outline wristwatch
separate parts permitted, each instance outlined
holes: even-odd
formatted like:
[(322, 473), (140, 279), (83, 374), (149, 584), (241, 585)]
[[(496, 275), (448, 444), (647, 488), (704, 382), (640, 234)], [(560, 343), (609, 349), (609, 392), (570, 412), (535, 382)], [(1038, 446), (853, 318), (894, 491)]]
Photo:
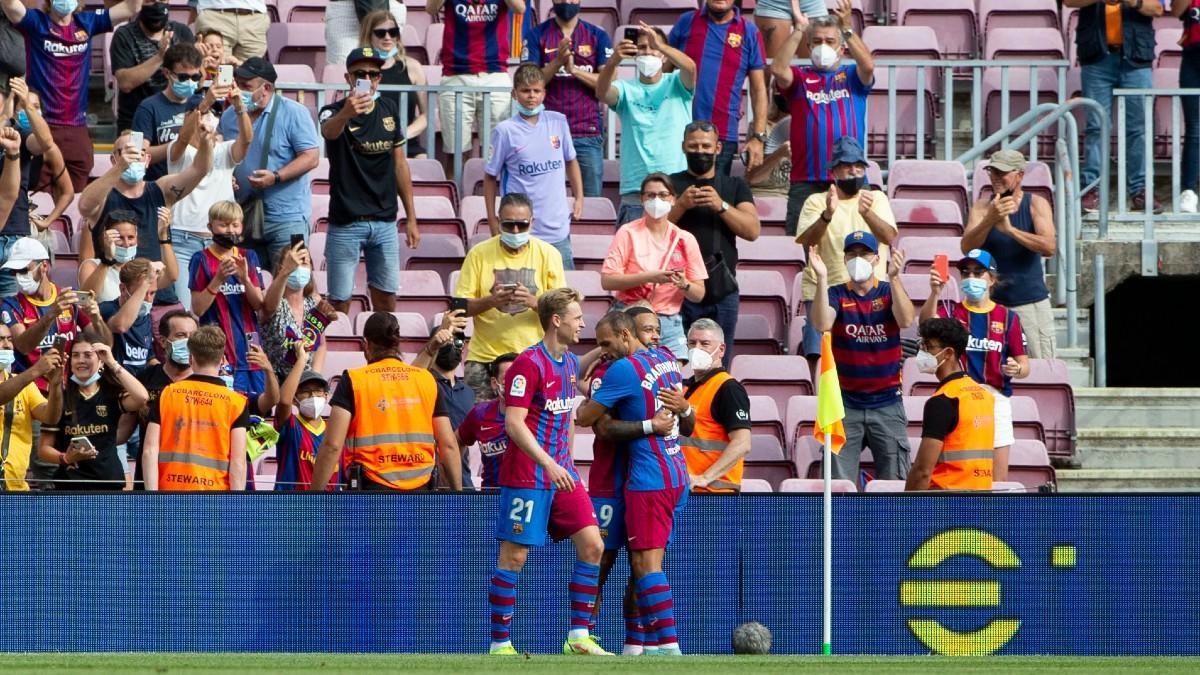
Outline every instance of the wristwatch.
[(766, 133), (762, 132), (752, 133), (751, 138), (758, 140), (765, 145), (767, 141), (768, 137)]
[(279, 184), (283, 181), (278, 170), (272, 172), (275, 180), (275, 184)]
[(730, 206), (726, 201), (722, 201), (720, 207), (719, 213), (723, 213), (729, 210)]
[(844, 29), (842, 32), (842, 36), (844, 41), (849, 41), (850, 38), (853, 37), (854, 33), (853, 29)]

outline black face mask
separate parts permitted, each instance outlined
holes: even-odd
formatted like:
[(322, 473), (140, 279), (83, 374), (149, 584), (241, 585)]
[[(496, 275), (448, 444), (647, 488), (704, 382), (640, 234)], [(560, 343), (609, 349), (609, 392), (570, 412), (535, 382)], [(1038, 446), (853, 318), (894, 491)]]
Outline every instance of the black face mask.
[(232, 249), (241, 243), (242, 239), (241, 235), (219, 234), (214, 234), (212, 238), (213, 242), (219, 246), (226, 249)]
[(724, 21), (733, 11), (733, 6), (723, 11), (716, 10), (709, 5), (708, 10), (709, 15), (714, 19), (718, 21)]
[(159, 4), (149, 4), (143, 6), (139, 13), (138, 18), (140, 24), (151, 32), (157, 32), (166, 27), (169, 15), (169, 9), (167, 5)]
[(437, 368), (443, 371), (452, 371), (456, 369), (462, 361), (462, 352), (461, 348), (457, 346), (456, 342), (452, 341), (442, 346), (437, 353), (434, 361)]
[(865, 176), (854, 176), (837, 180), (835, 182), (836, 186), (842, 193), (848, 197), (856, 195), (865, 185)]
[(580, 4), (576, 3), (560, 3), (552, 6), (552, 10), (557, 17), (564, 21), (569, 21), (573, 19), (578, 15), (581, 8)]
[(702, 152), (685, 152), (687, 163), (688, 171), (696, 175), (701, 175), (705, 174), (711, 170), (715, 163), (716, 155)]

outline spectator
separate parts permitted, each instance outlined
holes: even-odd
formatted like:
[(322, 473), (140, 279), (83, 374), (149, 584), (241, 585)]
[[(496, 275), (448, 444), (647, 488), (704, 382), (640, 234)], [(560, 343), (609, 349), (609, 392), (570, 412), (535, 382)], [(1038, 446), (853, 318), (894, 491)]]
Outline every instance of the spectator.
[(688, 345), (693, 356), (691, 363), (695, 376), (684, 381), (684, 400), (670, 405), (669, 401), (680, 394), (666, 391), (660, 395), (667, 407), (677, 411), (681, 418), (692, 417), (694, 427), (691, 433), (680, 438), (691, 479), (691, 487), (694, 492), (740, 492), (745, 458), (751, 450), (751, 425), (749, 396), (743, 385), (720, 366), (725, 346), (720, 326), (712, 320), (702, 319), (693, 324), (688, 334)]
[[(177, 138), (187, 113), (198, 108), (202, 99), (196, 93), (205, 76), (202, 71), (203, 55), (192, 43), (171, 46), (163, 58), (163, 70), (167, 77), (168, 86), (161, 91), (146, 98), (139, 104), (133, 115), (131, 130), (141, 132), (151, 145), (146, 170), (146, 180), (156, 180), (167, 173), (167, 153), (169, 144)], [(228, 87), (215, 85), (208, 90), (207, 97), (215, 97), (223, 100), (228, 92)], [(213, 105), (210, 99), (205, 109)]]
[[(398, 21), (392, 13), (387, 11), (374, 11), (364, 17), (359, 38), (360, 46), (372, 47), (386, 60), (381, 68), (382, 73), (380, 84), (389, 86), (426, 85), (427, 81), (421, 65), (416, 59), (407, 56), (400, 36), (402, 21)], [(398, 122), (405, 122), (406, 151), (409, 158), (424, 158), (428, 155), (420, 137), (428, 127), (427, 96), (424, 92), (382, 92), (381, 95), (393, 98), (398, 111), (405, 111)]]
[[(324, 328), (336, 318), (334, 308), (316, 291), (311, 255), (301, 242), (282, 253), (276, 266), (271, 284), (266, 291), (261, 312), (262, 334), (262, 345), (279, 378), (283, 380), (294, 367), (292, 362), (295, 356), (294, 345), (297, 341), (303, 342), (308, 356), (307, 367), (319, 372), (323, 370), (327, 347), (323, 334)], [(281, 400), (285, 403), (291, 399), (285, 397)]]
[[(830, 181), (829, 171), (837, 142), (847, 136), (854, 138), (861, 147), (865, 147), (867, 97), (874, 84), (874, 62), (865, 43), (853, 33), (850, 0), (840, 0), (834, 15), (817, 18), (810, 23), (801, 17), (796, 20), (794, 31), (773, 56), (771, 68), (776, 87), (790, 100), (792, 164), (786, 225), (788, 235), (795, 234), (798, 216), (811, 195), (826, 191)], [(791, 58), (806, 37), (812, 51), (813, 66), (791, 66)], [(842, 53), (847, 50), (855, 63), (848, 65), (841, 65)]]
[(488, 385), (487, 365), (506, 352), (518, 353), (540, 340), (542, 331), (535, 311), (540, 293), (565, 285), (565, 272), (557, 249), (529, 234), (533, 217), (532, 205), (525, 195), (509, 192), (501, 201), (499, 210), (500, 234), (476, 245), (466, 255), (454, 295), (468, 300), (467, 316), (474, 317), (474, 329), (468, 361), (464, 365), (467, 382), (475, 392), (477, 400), (487, 400), (491, 395)]
[(584, 197), (602, 197), (604, 136), (604, 113), (596, 97), (597, 74), (613, 54), (611, 39), (602, 28), (579, 18), (581, 0), (556, 0), (551, 6), (553, 16), (534, 28), (526, 38), (527, 59), (541, 67), (546, 88), (545, 107), (566, 116), (580, 170)]
[(144, 388), (132, 374), (118, 363), (103, 337), (91, 330), (85, 330), (72, 344), (70, 355), (70, 378), (63, 395), (63, 412), (60, 420), (43, 426), (38, 450), (41, 461), (58, 466), (55, 476), (55, 490), (119, 491), (125, 488), (126, 461), (122, 446), (119, 451), (117, 439), (120, 419), (123, 413), (137, 411), (145, 405), (148, 397)]
[(985, 249), (994, 258), (999, 281), (991, 291), (991, 299), (1017, 312), (1027, 338), (1029, 355), (1033, 358), (1052, 359), (1055, 355), (1055, 329), (1048, 288), (1045, 282), (1042, 258), (1055, 255), (1057, 248), (1056, 233), (1052, 208), (1046, 198), (1023, 191), (1025, 158), (1018, 150), (1000, 150), (992, 155), (986, 167), (993, 192), (992, 198), (981, 198), (971, 208), (961, 244), (963, 253), (976, 249)]
[[(1083, 97), (1096, 100), (1110, 119), (1113, 113), (1113, 89), (1147, 89), (1152, 87), (1151, 68), (1156, 58), (1154, 19), (1164, 14), (1163, 0), (1118, 0), (1114, 2), (1098, 2), (1094, 0), (1063, 0), (1065, 6), (1078, 8), (1078, 23), (1075, 29), (1076, 57), (1082, 68), (1081, 79)], [(1145, 122), (1141, 97), (1130, 97), (1126, 102), (1126, 157), (1127, 191), (1132, 211), (1145, 211), (1145, 167), (1144, 144)], [(1081, 184), (1085, 187), (1094, 183), (1101, 175), (1100, 142), (1101, 121), (1099, 114), (1089, 109), (1085, 131), (1084, 163), (1081, 172)], [(1099, 207), (1099, 189), (1083, 194), (1081, 205), (1086, 212), (1096, 212)], [(1155, 199), (1153, 207), (1155, 213), (1161, 212), (1161, 206)]]
[[(1181, 98), (1185, 125), (1182, 164), (1182, 191), (1179, 198), (1179, 211), (1185, 213), (1196, 213), (1200, 202), (1200, 195), (1196, 194), (1200, 186), (1200, 98), (1192, 96)], [(1200, 88), (1200, 5), (1190, 0), (1172, 0), (1168, 11), (1183, 22), (1183, 35), (1181, 39), (1182, 52), (1179, 71), (1179, 88)]]
[(722, 149), (716, 128), (707, 121), (695, 121), (685, 128), (683, 147), (688, 168), (671, 176), (677, 197), (667, 219), (695, 236), (708, 272), (703, 300), (696, 302), (685, 300), (682, 310), (685, 331), (698, 318), (712, 318), (721, 326), (727, 345), (723, 364), (727, 367), (731, 362), (739, 305), (739, 298), (735, 274), (738, 258), (736, 238), (754, 241), (760, 234), (761, 226), (751, 191), (744, 179), (717, 173), (715, 162)]
[(932, 271), (930, 279), (931, 295), (922, 307), (919, 317), (921, 323), (934, 317), (951, 318), (962, 324), (968, 333), (968, 343), (961, 362), (970, 377), (990, 392), (995, 398), (994, 422), (996, 430), (993, 480), (1007, 481), (1009, 451), (1014, 439), (1010, 398), (1012, 394), (1011, 379), (1028, 377), (1030, 370), (1029, 358), (1026, 354), (1025, 339), (1020, 320), (1016, 313), (992, 301), (989, 293), (996, 280), (995, 264), (989, 252), (976, 249), (959, 261), (958, 268), (962, 279), (960, 287), (966, 301), (938, 303), (944, 282), (936, 270)]
[(81, 192), (87, 184), (94, 162), (92, 143), (87, 126), (88, 84), (91, 62), (92, 37), (112, 31), (114, 26), (129, 20), (140, 12), (143, 0), (124, 0), (110, 8), (82, 11), (83, 3), (78, 0), (54, 0), (48, 3), (48, 10), (28, 9), (22, 0), (0, 0), (0, 7), (5, 15), (25, 36), (29, 86), (42, 96), (43, 115), (49, 125), (54, 140), (63, 153), (75, 192)]
[[(166, 387), (191, 375), (190, 355), (188, 347), (188, 340), (198, 327), (196, 317), (186, 310), (171, 310), (159, 318), (157, 336), (158, 350), (164, 357), (160, 363), (151, 364), (138, 375), (138, 380), (147, 391), (149, 404), (154, 404)], [(135, 447), (133, 485), (136, 490), (144, 490), (143, 467), (141, 455), (145, 442)], [(142, 408), (136, 417), (139, 436), (144, 442), (150, 409)]]
[[(479, 488), (499, 488), (499, 476), (502, 457), (510, 442), (504, 427), (505, 409), (502, 393), (507, 371), (518, 354), (509, 352), (499, 356), (487, 366), (488, 384), (492, 394), (490, 398), (475, 404), (456, 431), (457, 442), (462, 451), (464, 462), (469, 464), (469, 453), (466, 449), (477, 444), (480, 457)], [(464, 485), (467, 484), (468, 473), (464, 473)]]
[[(840, 256), (847, 236), (855, 232), (869, 232), (882, 245), (879, 249), (879, 260), (874, 270), (874, 277), (881, 281), (886, 280), (887, 247), (896, 240), (898, 229), (886, 193), (867, 189), (865, 180), (866, 160), (860, 144), (852, 137), (846, 136), (835, 141), (828, 172), (835, 180), (825, 192), (809, 196), (799, 217), (797, 242), (806, 247), (816, 247), (826, 264), (829, 284), (836, 286), (853, 280)], [(819, 356), (821, 347), (820, 332), (809, 322), (804, 329), (801, 353), (813, 360)], [(811, 308), (814, 297), (819, 297), (817, 289), (818, 280), (814, 268), (804, 270), (801, 291), (807, 314), (811, 317)]]
[(991, 490), (993, 482), (994, 403), (992, 394), (969, 377), (960, 364), (966, 353), (969, 338), (966, 330), (957, 320), (942, 318), (924, 320), (920, 325), (921, 345), (916, 360), (921, 373), (936, 374), (940, 388), (925, 402), (920, 447), (906, 483), (905, 491), (920, 491), (928, 489), (967, 490)]
[[(483, 184), (484, 203), (492, 236), (501, 233), (494, 209), (498, 194), (521, 193), (532, 199), (534, 213), (532, 236), (550, 244), (560, 252), (565, 269), (574, 269), (570, 237), (570, 222), (582, 216), (584, 200), (582, 180), (566, 118), (562, 113), (544, 110), (545, 89), (542, 71), (533, 63), (524, 63), (515, 72), (512, 96), (517, 105), (518, 115), (499, 124), (492, 130), (490, 143), (492, 155), (486, 166)], [(569, 178), (575, 203), (569, 208), (560, 187)]]
[[(508, 116), (510, 97), (497, 89), (512, 86), (505, 66), (511, 49), (509, 35), (511, 14), (519, 16), (525, 11), (525, 0), (426, 0), (426, 11), (443, 26), (443, 39), (440, 60), (442, 64), (442, 85), (446, 87), (492, 87), (498, 90), (485, 93), (464, 93), (458, 106), (454, 95), (438, 96), (438, 109), (444, 152), (443, 160), (449, 176), (456, 153), (465, 153), (470, 149), (472, 125), (477, 133), (483, 133), (485, 104), (492, 127)], [(464, 138), (456, 138), (460, 122)]]
[[(3, 168), (0, 172), (0, 214), (6, 221), (14, 208), (20, 193), (21, 163), (21, 149), (23, 145), (21, 136), (16, 129), (9, 127), (0, 127), (0, 147), (4, 152)], [(5, 242), (4, 258), (8, 257), (15, 242)]]
[[(324, 438), (326, 423), (322, 416), (329, 396), (329, 383), (320, 373), (309, 368), (308, 353), (302, 342), (296, 342), (293, 347), (294, 364), (281, 388), (280, 399), (275, 409), (274, 424), (279, 436), (276, 446), (277, 468), (275, 490), (308, 490), (311, 485), (316, 454)], [(343, 481), (339, 470), (338, 483)]]
[(341, 64), (347, 55), (356, 47), (373, 46), (383, 51), (379, 46), (372, 44), (363, 38), (363, 32), (368, 24), (372, 23), (372, 14), (379, 12), (393, 19), (396, 31), (395, 42), (400, 45), (400, 32), (406, 23), (407, 15), (407, 7), (396, 0), (358, 0), (354, 2), (328, 2), (325, 13), (325, 29), (326, 63), (332, 65)]
[[(11, 373), (16, 357), (12, 333), (8, 325), (0, 324), (0, 407), (11, 410), (11, 414), (0, 415), (0, 435), (7, 443), (1, 460), (2, 464), (3, 491), (29, 491), (26, 475), (32, 453), (33, 423), (50, 424), (58, 420), (62, 414), (63, 392), (63, 356), (58, 350), (49, 350), (31, 367), (19, 373)], [(48, 382), (48, 393), (44, 395), (36, 384), (38, 380)]]
[(762, 37), (754, 23), (745, 19), (733, 0), (707, 0), (702, 8), (682, 15), (671, 30), (668, 40), (672, 47), (682, 50), (695, 62), (697, 86), (693, 103), (693, 115), (696, 120), (710, 120), (717, 129), (721, 147), (716, 160), (717, 173), (730, 176), (733, 160), (738, 151), (739, 119), (742, 113), (742, 93), (748, 79), (752, 117), (747, 145), (748, 164), (745, 169), (752, 170), (763, 162), (768, 102), (766, 83), (766, 57)]
[[(464, 333), (467, 323), (465, 313), (460, 309), (444, 313), (440, 327), (411, 364), (416, 367), (428, 368), (434, 377), (440, 398), (446, 402), (451, 427), (457, 431), (475, 404), (475, 394), (464, 378), (459, 378), (456, 373), (463, 360)], [(462, 451), (461, 466), (464, 486), (468, 485), (471, 474), (468, 454)]]
[[(237, 117), (238, 129), (235, 139), (226, 140), (217, 132), (218, 118), (210, 111), (216, 100), (214, 88), (210, 89), (197, 109), (186, 115), (178, 137), (169, 145), (167, 153), (168, 172), (174, 174), (182, 173), (195, 162), (197, 156), (198, 130), (203, 127), (205, 134), (213, 134), (212, 170), (206, 175), (191, 193), (176, 203), (172, 210), (173, 224), (167, 237), (171, 240), (176, 266), (186, 269), (194, 255), (212, 243), (207, 225), (209, 207), (218, 201), (235, 201), (234, 182), (234, 170), (245, 158), (254, 136), (250, 118), (236, 88), (230, 91), (229, 99)], [(191, 300), (187, 277), (179, 274), (174, 283), (174, 290), (177, 298), (184, 307), (190, 309)]]
[[(769, 110), (766, 142), (764, 146), (764, 154), (763, 163), (747, 173), (746, 178), (751, 187), (754, 196), (788, 197), (790, 185), (789, 179), (792, 165), (791, 156), (790, 130), (791, 120), (787, 99), (777, 92), (772, 98), (772, 104)], [(743, 157), (744, 162), (748, 162), (748, 157)]]
[(248, 206), (253, 199), (261, 199), (263, 215), (263, 243), (259, 245), (260, 259), (272, 260), (289, 245), (292, 235), (299, 234), (308, 237), (310, 225), (311, 199), (311, 171), (319, 165), (319, 137), (305, 105), (279, 95), (275, 92), (276, 70), (262, 57), (248, 59), (233, 72), (242, 105), (227, 106), (221, 117), (219, 133), (223, 139), (238, 140), (242, 132), (242, 106), (250, 115), (253, 138), (246, 155), (251, 160), (240, 163), (235, 170), (238, 203)]
[[(85, 260), (80, 263), (79, 273), (80, 289), (96, 294), (97, 302), (108, 302), (116, 300), (120, 294), (120, 273), (124, 265), (137, 257), (139, 224), (136, 216), (132, 212), (116, 210), (105, 215), (103, 226), (92, 228), (93, 248), (100, 257)], [(154, 290), (170, 287), (179, 276), (179, 270), (174, 256), (169, 251), (164, 261), (152, 263), (157, 273)], [(171, 210), (161, 206), (158, 213), (158, 225), (157, 238), (167, 246), (171, 219)]]
[[(9, 121), (15, 117), (12, 113), (20, 103), (27, 99), (28, 90), (22, 79), (15, 78), (8, 81), (13, 95), (8, 98), (12, 103), (11, 110), (7, 103), (0, 106), (0, 126), (7, 127), (5, 132), (13, 145), (12, 149), (5, 147), (6, 156), (11, 156), (15, 161), (13, 173), (4, 175), (13, 183), (7, 184), (12, 196), (0, 202), (0, 216), (4, 216), (3, 227), (0, 231), (0, 260), (4, 259), (8, 249), (20, 238), (29, 237), (31, 232), (30, 203), (28, 194), (31, 183), (31, 173), (35, 157), (39, 158), (54, 143), (44, 123), (39, 125), (39, 133), (33, 133), (31, 121), (29, 129), (8, 127)], [(0, 275), (0, 297), (6, 297), (17, 292), (11, 275)]]
[[(446, 483), (452, 490), (461, 491), (460, 456), (448, 415), (448, 407), (429, 371), (405, 364), (400, 357), (400, 334), (396, 317), (389, 313), (377, 312), (370, 316), (364, 327), (366, 365), (343, 372), (330, 404), (332, 408), (324, 438), (317, 452), (311, 488), (318, 491), (325, 489), (339, 463), (347, 466), (347, 479), (352, 488), (368, 490), (409, 491), (432, 488), (431, 480), (436, 462)], [(394, 404), (379, 405), (380, 401), (398, 401)], [(344, 447), (345, 459), (339, 462)]]
[(685, 299), (697, 303), (705, 297), (705, 280), (708, 276), (696, 238), (669, 221), (667, 217), (676, 201), (674, 185), (669, 177), (660, 173), (652, 173), (643, 181), (641, 190), (645, 216), (620, 227), (608, 251), (601, 273), (601, 283), (604, 290), (613, 291), (619, 304), (624, 307), (638, 300), (647, 300), (659, 319), (661, 327), (661, 343), (679, 360), (686, 361), (687, 344), (680, 312)]
[(198, 0), (196, 4), (197, 15), (194, 27), (199, 34), (217, 30), (223, 38), (225, 51), (244, 61), (254, 57), (264, 57), (267, 53), (267, 35), (270, 22), (266, 0)]
[(904, 262), (903, 252), (893, 249), (887, 281), (879, 281), (870, 273), (879, 263), (879, 244), (871, 232), (855, 231), (845, 238), (844, 259), (850, 274), (850, 283), (829, 287), (826, 265), (816, 246), (808, 248), (808, 260), (816, 275), (817, 286), (809, 321), (820, 334), (832, 330), (832, 352), (837, 365), (846, 415), (843, 421), (846, 439), (843, 449), (833, 459), (833, 477), (857, 482), (860, 455), (864, 447), (871, 447), (878, 479), (903, 480), (908, 474), (910, 461), (906, 430), (907, 420), (902, 400), (900, 330), (911, 325), (916, 312), (899, 278)]
[[(406, 238), (409, 248), (416, 248), (420, 240), (409, 167), (405, 153), (405, 132), (398, 124), (398, 110), (392, 98), (374, 99), (384, 61), (372, 47), (354, 49), (347, 58), (345, 79), (353, 89), (346, 97), (320, 109), (319, 120), (330, 163), (330, 173), (341, 178), (331, 184), (326, 254), (330, 300), (338, 311), (346, 313), (353, 290), (355, 272), (360, 256), (365, 253), (367, 278), (372, 307), (375, 311), (394, 312), (396, 294), (399, 289), (399, 243), (397, 227), (397, 194), (403, 203), (406, 216)], [(370, 93), (354, 93), (355, 81), (369, 80)]]
[[(16, 242), (11, 248), (8, 260), (1, 269), (14, 271), (19, 291), (16, 295), (5, 298), (0, 306), (0, 317), (11, 330), (18, 373), (33, 366), (45, 351), (56, 345), (56, 338), (61, 335), (65, 341), (61, 346), (63, 353), (69, 353), (71, 343), (81, 329), (92, 327), (103, 336), (110, 337), (95, 302), (89, 301), (74, 290), (57, 286), (51, 279), (48, 251), (38, 241), (27, 237)], [(45, 380), (38, 380), (39, 387), (45, 388)]]
[[(246, 437), (249, 421), (247, 397), (232, 390), (218, 374), (226, 350), (227, 338), (217, 326), (204, 326), (197, 329), (187, 341), (192, 373), (186, 377), (165, 387), (158, 398), (151, 403), (142, 456), (146, 491), (221, 491), (245, 489), (247, 476)], [(194, 405), (197, 400), (207, 401), (208, 405)]]
[[(802, 17), (810, 19), (826, 16), (829, 12), (824, 0), (767, 0), (756, 5), (753, 14), (755, 24), (762, 35), (766, 54), (773, 57), (792, 32), (795, 22)], [(808, 57), (807, 45), (802, 43), (798, 57)]]
[[(686, 54), (669, 46), (661, 29), (642, 26), (636, 44), (624, 39), (617, 46), (616, 53), (602, 68), (596, 84), (596, 96), (619, 115), (621, 126), (620, 148), (621, 202), (617, 224), (624, 224), (643, 216), (640, 184), (646, 175), (656, 172), (674, 173), (687, 168), (686, 159), (678, 153), (663, 151), (683, 142), (682, 130), (692, 121), (692, 101), (694, 96), (696, 65)], [(635, 57), (637, 77), (630, 80), (614, 81), (621, 60)], [(675, 68), (672, 72), (663, 72), (664, 58)]]
[(136, 258), (123, 266), (120, 272), (120, 294), (118, 299), (100, 303), (100, 312), (113, 336), (112, 354), (116, 361), (136, 378), (147, 366), (149, 360), (154, 356), (151, 311), (159, 275), (151, 262), (143, 258)]
[[(74, 201), (75, 192), (66, 168), (62, 152), (54, 141), (49, 127), (41, 115), (41, 100), (38, 94), (28, 89), (23, 79), (15, 78), (9, 81), (12, 88), (16, 125), (19, 132), (27, 133), (36, 138), (43, 151), (41, 155), (31, 155), (28, 167), (28, 192), (49, 192), (55, 205), (48, 214), (38, 214), (29, 209), (28, 221), (35, 232), (31, 235), (43, 243), (49, 251), (53, 249), (54, 239), (49, 230), (50, 226), (64, 214)], [(16, 290), (7, 279), (0, 279), (0, 297), (10, 294)], [(8, 245), (4, 241), (5, 234), (0, 230), (0, 261)], [(18, 225), (14, 235), (23, 231)], [(23, 222), (18, 216), (15, 223)], [(22, 166), (22, 178), (26, 172)]]
[(231, 65), (236, 68), (242, 64), (243, 60), (236, 57), (225, 48), (224, 38), (219, 30), (210, 28), (206, 31), (198, 33), (196, 45), (205, 55), (205, 64), (206, 78), (211, 81), (217, 77), (219, 65)]
[(217, 325), (228, 339), (225, 349), (226, 361), (233, 369), (235, 391), (252, 393), (252, 397), (266, 389), (266, 374), (248, 361), (247, 356), (251, 344), (262, 341), (256, 313), (263, 309), (263, 286), (259, 261), (254, 251), (240, 248), (243, 228), (241, 207), (233, 202), (216, 202), (209, 211), (209, 227), (212, 234), (212, 245), (194, 255), (189, 265), (189, 284), (193, 310), (200, 318), (200, 325)]
[(110, 60), (117, 87), (117, 130), (121, 131), (131, 128), (135, 112), (142, 101), (166, 89), (171, 84), (166, 76), (173, 67), (166, 64), (169, 47), (195, 42), (194, 34), (186, 25), (169, 20), (169, 3), (165, 1), (146, 0), (136, 19), (116, 29), (110, 47)]
[[(130, 132), (124, 132), (114, 143), (112, 168), (89, 185), (80, 196), (79, 206), (82, 217), (89, 223), (100, 223), (111, 211), (127, 211), (133, 214), (139, 227), (137, 241), (137, 256), (156, 262), (163, 261), (163, 246), (173, 246), (170, 238), (160, 238), (157, 225), (161, 207), (170, 208), (191, 193), (212, 167), (213, 135), (200, 132), (196, 161), (179, 174), (166, 175), (156, 181), (144, 181), (149, 141), (145, 141), (141, 149), (129, 146)], [(85, 259), (94, 257), (92, 237), (80, 237), (80, 257)], [(175, 304), (174, 287), (164, 289), (157, 297), (159, 304)]]

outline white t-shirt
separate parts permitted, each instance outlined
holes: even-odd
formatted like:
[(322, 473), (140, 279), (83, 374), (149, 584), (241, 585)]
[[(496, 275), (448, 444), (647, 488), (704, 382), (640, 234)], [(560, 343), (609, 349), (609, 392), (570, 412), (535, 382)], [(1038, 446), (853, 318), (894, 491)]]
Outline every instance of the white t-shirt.
[[(174, 205), (172, 229), (208, 236), (209, 232), (208, 225), (208, 211), (213, 204), (221, 200), (234, 201), (233, 176), (236, 165), (232, 157), (232, 147), (235, 141), (229, 140), (215, 146), (212, 170), (187, 197)], [(177, 174), (191, 165), (197, 153), (194, 147), (187, 147), (179, 162), (170, 161), (170, 150), (176, 141), (172, 141), (168, 147), (168, 174)]]
[[(116, 267), (108, 267), (104, 283), (97, 297), (97, 302), (106, 302), (118, 300), (120, 296), (120, 270)], [(94, 258), (89, 260), (94, 264), (99, 265), (100, 263), (99, 259)]]

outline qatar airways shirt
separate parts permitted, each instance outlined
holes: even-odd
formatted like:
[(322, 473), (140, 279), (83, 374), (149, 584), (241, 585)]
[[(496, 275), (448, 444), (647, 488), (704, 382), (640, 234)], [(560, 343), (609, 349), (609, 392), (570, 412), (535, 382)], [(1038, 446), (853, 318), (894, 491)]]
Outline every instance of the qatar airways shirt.
[(566, 163), (575, 159), (576, 155), (566, 116), (555, 111), (543, 110), (532, 124), (519, 114), (498, 124), (492, 131), (491, 142), (493, 153), (485, 168), (486, 173), (499, 181), (501, 196), (514, 192), (527, 194), (533, 203), (534, 221), (531, 232), (532, 236), (553, 244), (568, 238), (571, 218), (570, 207), (566, 199)]

